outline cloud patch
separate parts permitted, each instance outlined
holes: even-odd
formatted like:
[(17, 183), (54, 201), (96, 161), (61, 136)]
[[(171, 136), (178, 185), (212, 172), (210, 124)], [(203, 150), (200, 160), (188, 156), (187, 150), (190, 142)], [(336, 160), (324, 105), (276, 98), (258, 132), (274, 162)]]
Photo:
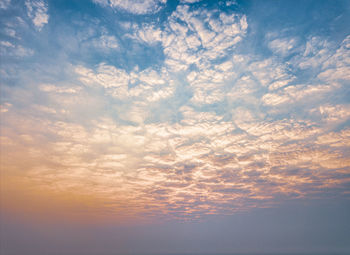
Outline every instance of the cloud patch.
[(94, 0), (94, 2), (103, 6), (108, 6), (115, 9), (138, 15), (153, 14), (158, 12), (163, 8), (165, 3), (166, 3), (166, 0), (148, 0), (144, 1), (140, 0), (133, 1), (127, 0)]
[(32, 21), (34, 25), (39, 31), (43, 28), (45, 24), (47, 24), (49, 19), (48, 10), (48, 4), (43, 0), (25, 0), (25, 5), (27, 9), (27, 14), (28, 16)]

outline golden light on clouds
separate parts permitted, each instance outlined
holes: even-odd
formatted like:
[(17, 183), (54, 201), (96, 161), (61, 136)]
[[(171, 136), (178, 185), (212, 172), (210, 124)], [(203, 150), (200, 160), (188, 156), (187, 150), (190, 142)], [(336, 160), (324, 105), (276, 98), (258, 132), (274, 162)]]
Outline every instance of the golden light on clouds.
[[(350, 68), (349, 34), (335, 41), (319, 36), (292, 35), (284, 31), (268, 31), (262, 36), (263, 44), (259, 47), (254, 44), (254, 28), (248, 16), (227, 5), (230, 11), (222, 11), (220, 5), (207, 8), (182, 2), (160, 23), (154, 22), (115, 21), (113, 35), (106, 25), (101, 28), (94, 23), (89, 31), (79, 27), (79, 33), (60, 38), (57, 43), (65, 41), (57, 61), (47, 66), (36, 59), (38, 52), (3, 40), (1, 46), (10, 63), (2, 69), (4, 98), (1, 102), (1, 166), (3, 202), (4, 209), (66, 214), (79, 217), (114, 218), (172, 218), (191, 219), (214, 214), (230, 214), (255, 207), (266, 207), (278, 204), (285, 199), (300, 199), (317, 196), (325, 191), (328, 196), (344, 196), (348, 191), (350, 160), (349, 100), (347, 99)], [(28, 18), (38, 37), (50, 24), (47, 4), (31, 5)], [(16, 71), (20, 64), (12, 66), (11, 58), (21, 58), (29, 57), (35, 65), (28, 65)], [(130, 11), (129, 6), (109, 5), (104, 1), (96, 1), (92, 4), (118, 12), (121, 8)], [(146, 13), (154, 15), (166, 5), (156, 1), (158, 8)], [(44, 17), (38, 21), (34, 19), (36, 11)], [(81, 60), (69, 59), (81, 55)], [(96, 55), (89, 55), (93, 49)]]
[[(87, 128), (77, 123), (67, 123), (59, 121), (38, 122), (23, 115), (21, 119), (22, 124), (13, 129), (3, 129), (1, 146), (2, 156), (1, 161), (4, 203), (5, 208), (30, 212), (35, 211), (50, 214), (60, 213), (77, 217), (114, 218), (132, 218), (173, 216), (186, 219), (209, 214), (225, 214), (256, 207), (263, 207), (275, 204), (281, 197), (290, 198), (298, 198), (315, 195), (325, 189), (338, 187), (350, 180), (342, 176), (347, 174), (350, 164), (346, 149), (350, 141), (349, 130), (326, 133), (312, 123), (287, 120), (269, 122), (250, 120), (224, 121), (210, 113), (197, 115), (184, 107), (184, 118), (180, 123), (170, 124), (145, 124), (141, 126), (117, 125), (111, 119), (103, 118)], [(19, 121), (20, 117), (6, 111), (8, 121)]]

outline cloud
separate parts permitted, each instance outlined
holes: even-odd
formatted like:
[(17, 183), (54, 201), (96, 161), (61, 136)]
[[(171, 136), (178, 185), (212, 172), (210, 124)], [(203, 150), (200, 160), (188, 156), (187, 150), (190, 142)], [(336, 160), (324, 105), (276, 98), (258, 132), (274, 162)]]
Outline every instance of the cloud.
[(269, 48), (274, 52), (272, 53), (278, 54), (282, 56), (286, 56), (291, 54), (296, 46), (297, 42), (295, 38), (278, 38), (273, 40), (268, 43)]
[(308, 86), (297, 84), (299, 85), (295, 85), (289, 86), (281, 90), (277, 93), (268, 93), (263, 96), (262, 100), (265, 104), (270, 105), (278, 105), (288, 103), (294, 103), (299, 102), (307, 97), (312, 97), (314, 101), (317, 98), (321, 98), (325, 96), (327, 92), (332, 91), (334, 87), (327, 85), (306, 85)]
[(16, 35), (16, 31), (14, 29), (10, 28), (5, 28), (4, 30), (5, 34), (11, 37), (21, 39)]
[(39, 86), (39, 89), (42, 91), (52, 93), (67, 93), (71, 94), (78, 93), (81, 88), (79, 87), (73, 88), (75, 87), (59, 87), (52, 84), (43, 84)]
[(95, 74), (93, 70), (84, 68), (84, 67), (79, 66), (76, 68), (76, 72), (82, 76), (80, 81), (90, 84), (96, 83), (105, 88), (114, 88), (112, 87), (124, 89), (128, 86), (129, 78), (130, 78), (128, 74), (123, 70), (115, 68), (114, 66), (110, 66), (103, 63), (101, 63), (98, 68), (97, 70), (97, 74)]
[(2, 41), (0, 42), (1, 46), (8, 47), (12, 47), (10, 48), (16, 47), (10, 42), (6, 41)]
[(26, 48), (20, 45), (15, 45), (12, 43), (8, 41), (0, 41), (0, 52), (2, 56), (22, 57), (29, 57), (33, 55), (34, 55), (34, 51), (32, 49)]
[(330, 82), (330, 81), (341, 80), (345, 80), (349, 79), (348, 74), (349, 58), (350, 60), (349, 46), (350, 36), (347, 36), (340, 44), (338, 47), (325, 40), (323, 40), (317, 37), (313, 37), (307, 41), (304, 53), (302, 57), (296, 58), (296, 62), (301, 69), (306, 69), (313, 68), (320, 72), (318, 77), (323, 80)]
[(335, 147), (349, 147), (350, 145), (350, 131), (349, 129), (345, 129), (340, 132), (330, 132), (318, 137), (316, 143), (321, 144), (328, 146)]
[(10, 6), (11, 2), (11, 0), (0, 0), (0, 9), (6, 9)]
[(25, 0), (25, 5), (27, 9), (27, 14), (28, 16), (32, 21), (35, 26), (39, 31), (43, 28), (45, 24), (47, 24), (49, 19), (48, 10), (48, 6), (46, 2), (42, 0)]
[[(229, 76), (229, 72), (224, 73), (224, 71), (228, 71), (230, 63), (226, 63), (226, 67), (219, 66), (217, 72), (210, 62), (225, 56), (227, 51), (234, 48), (237, 43), (244, 37), (248, 26), (244, 15), (223, 15), (213, 18), (216, 14), (216, 10), (209, 12), (205, 10), (198, 10), (191, 12), (188, 6), (184, 5), (179, 5), (174, 13), (168, 19), (166, 27), (163, 31), (153, 25), (148, 25), (137, 29), (132, 38), (151, 45), (159, 42), (163, 48), (165, 59), (165, 63), (168, 69), (173, 72), (188, 71), (190, 67), (196, 66), (201, 72), (202, 76), (207, 72), (207, 78), (196, 79), (196, 83), (189, 80), (193, 90), (193, 97), (192, 102), (200, 104), (210, 104), (221, 101), (223, 98), (224, 92), (214, 87), (202, 86), (204, 83), (208, 84), (212, 82), (212, 76), (217, 77), (220, 79), (215, 81), (218, 85), (225, 80), (224, 76)], [(191, 74), (195, 75), (196, 71)]]
[(165, 29), (161, 30), (156, 24), (145, 24), (138, 26), (132, 28), (133, 32), (128, 37), (138, 41), (143, 44), (152, 45), (160, 44), (163, 48), (166, 66), (175, 72), (182, 71), (186, 71), (191, 65), (201, 69), (211, 68), (211, 62), (226, 55), (226, 51), (233, 49), (238, 42), (241, 41), (245, 34), (248, 26), (245, 16), (236, 14), (228, 15), (223, 14), (217, 17), (218, 10), (209, 11), (200, 9), (194, 11), (190, 11), (188, 6), (180, 4), (168, 19), (165, 25)]
[[(310, 37), (304, 43), (299, 37), (267, 36), (263, 40), (274, 54), (262, 54), (246, 50), (245, 44), (250, 38), (247, 17), (243, 14), (204, 8), (195, 4), (180, 4), (160, 26), (158, 22), (124, 22), (120, 27), (128, 32), (122, 36), (103, 28), (101, 33), (85, 33), (82, 37), (93, 50), (116, 51), (130, 50), (136, 45), (144, 49), (159, 48), (165, 58), (156, 65), (150, 65), (143, 69), (136, 67), (126, 68), (117, 61), (90, 63), (59, 63), (65, 68), (50, 80), (48, 67), (41, 65), (18, 70), (23, 86), (6, 86), (6, 103), (1, 105), (1, 114), (6, 117), (1, 126), (1, 148), (5, 155), (2, 163), (8, 174), (14, 169), (21, 169), (25, 180), (38, 190), (48, 190), (53, 192), (92, 196), (99, 198), (98, 210), (105, 215), (150, 216), (155, 217), (196, 218), (204, 215), (233, 213), (255, 207), (267, 207), (287, 198), (313, 197), (327, 191), (341, 196), (339, 189), (348, 183), (347, 174), (350, 165), (348, 151), (350, 137), (346, 124), (349, 118), (349, 106), (345, 98), (349, 64), (349, 37), (337, 45), (319, 37)], [(98, 4), (136, 14), (154, 14), (165, 5), (160, 1), (148, 1), (140, 3), (95, 0)], [(1, 42), (1, 48), (14, 55), (20, 47), (9, 39)], [(34, 16), (40, 6), (27, 1), (27, 8)], [(287, 62), (283, 58), (291, 55)], [(125, 42), (132, 44), (129, 49)]]
[(157, 28), (152, 25), (144, 25), (140, 28), (135, 29), (137, 34), (131, 37), (132, 38), (137, 39), (150, 45), (152, 45), (161, 41), (162, 31), (158, 28)]
[[(305, 50), (295, 57), (292, 61), (293, 65), (298, 66), (301, 70), (312, 69), (316, 79), (307, 81), (303, 84), (292, 84), (296, 76), (289, 74), (288, 69), (280, 65), (282, 67), (276, 67), (268, 73), (254, 71), (253, 74), (264, 84), (270, 84), (269, 87), (270, 92), (263, 95), (262, 100), (263, 103), (270, 106), (279, 106), (284, 105), (289, 108), (291, 104), (301, 104), (306, 105), (316, 105), (330, 93), (336, 93), (343, 89), (343, 85), (349, 79), (348, 74), (349, 65), (348, 63), (350, 58), (347, 46), (349, 40), (347, 36), (337, 48), (328, 42), (312, 36), (306, 43)], [(261, 64), (251, 66), (255, 70), (262, 66), (265, 71), (265, 66)], [(275, 72), (277, 80), (273, 81), (269, 76)], [(274, 66), (273, 62), (269, 62), (266, 66)], [(321, 106), (322, 109), (326, 112), (327, 106)], [(309, 110), (314, 112), (310, 106)], [(308, 102), (304, 101), (308, 97)]]
[(196, 3), (202, 1), (200, 0), (181, 0), (181, 3), (185, 3), (183, 4), (190, 3), (191, 4), (192, 3)]
[(101, 37), (96, 40), (93, 41), (93, 43), (96, 48), (109, 49), (118, 49), (119, 47), (118, 41), (115, 36), (102, 35)]
[(176, 71), (178, 66), (187, 66), (194, 64), (200, 69), (206, 68), (210, 66), (210, 62), (218, 58), (226, 55), (228, 50), (234, 47), (241, 39), (245, 34), (247, 28), (246, 17), (243, 15), (235, 15), (237, 14), (227, 15), (222, 13), (218, 18), (215, 18), (216, 11), (210, 12), (206, 10), (198, 10), (191, 12), (188, 6), (184, 5), (179, 5), (176, 10), (169, 18), (169, 26), (163, 35), (162, 44), (164, 48), (164, 52), (168, 59), (168, 65)]
[[(144, 108), (134, 106), (120, 116), (142, 125), (121, 124), (110, 118), (100, 118), (85, 126), (81, 124), (55, 120), (37, 123), (35, 118), (26, 120), (26, 124), (14, 132), (7, 129), (3, 133), (27, 162), (38, 162), (27, 165), (27, 176), (41, 187), (47, 189), (58, 188), (87, 194), (91, 192), (109, 201), (125, 205), (124, 209), (119, 208), (119, 213), (134, 215), (147, 212), (156, 217), (174, 212), (177, 217), (193, 217), (200, 215), (228, 212), (232, 213), (238, 210), (245, 210), (251, 206), (251, 200), (255, 201), (254, 206), (266, 206), (282, 195), (288, 197), (296, 195), (300, 197), (310, 195), (305, 188), (305, 184), (316, 193), (326, 187), (331, 188), (345, 181), (336, 177), (350, 164), (344, 151), (333, 151), (333, 147), (347, 147), (349, 138), (346, 131), (328, 133), (311, 122), (303, 122), (297, 119), (271, 120), (262, 120), (246, 109), (236, 109), (233, 121), (229, 121), (214, 112), (199, 112), (188, 106), (181, 107), (183, 117), (180, 123), (145, 123)], [(25, 136), (18, 136), (17, 132), (32, 138), (24, 141), (31, 144), (32, 152), (26, 152), (21, 149)], [(56, 86), (46, 85), (39, 88), (50, 93), (61, 93)], [(7, 122), (7, 126), (11, 127), (11, 121), (16, 122), (16, 111)], [(50, 108), (35, 106), (39, 110), (52, 114)], [(57, 186), (44, 186), (53, 181)], [(56, 136), (54, 141), (49, 140), (51, 136)], [(13, 164), (7, 160), (4, 164)], [(41, 143), (35, 142), (40, 137)], [(192, 206), (197, 203), (202, 206)], [(156, 207), (159, 212), (153, 212)]]
[(119, 10), (138, 15), (152, 14), (156, 13), (161, 10), (166, 2), (166, 0), (148, 0), (144, 1), (136, 0), (138, 1), (122, 0), (94, 0), (94, 2), (103, 6), (109, 6), (115, 9)]
[(1, 113), (5, 113), (8, 112), (12, 105), (13, 104), (8, 103), (4, 103), (0, 105), (0, 111)]
[(96, 85), (104, 87), (106, 95), (125, 101), (133, 99), (135, 104), (143, 105), (144, 108), (147, 104), (170, 97), (175, 93), (174, 81), (168, 79), (166, 71), (160, 73), (151, 69), (147, 69), (140, 72), (136, 70), (128, 73), (123, 70), (104, 64), (100, 64), (96, 71), (87, 69), (83, 67), (79, 66), (75, 69), (80, 76), (80, 80), (84, 83), (90, 86)]
[[(343, 105), (323, 105), (318, 108), (319, 112), (320, 113), (322, 117), (321, 118), (329, 122), (344, 122), (348, 120), (350, 116), (350, 106), (345, 104)], [(316, 111), (313, 108), (312, 112)]]

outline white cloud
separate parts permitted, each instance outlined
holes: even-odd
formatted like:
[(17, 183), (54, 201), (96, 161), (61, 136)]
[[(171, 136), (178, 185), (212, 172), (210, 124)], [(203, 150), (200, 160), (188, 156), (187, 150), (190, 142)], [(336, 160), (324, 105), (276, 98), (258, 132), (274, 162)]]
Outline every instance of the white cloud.
[(0, 9), (6, 9), (10, 6), (11, 2), (11, 0), (0, 0)]
[(114, 66), (110, 66), (105, 64), (102, 64), (98, 67), (96, 75), (92, 76), (97, 83), (106, 88), (116, 87), (125, 88), (128, 86), (129, 79), (129, 75), (123, 70), (115, 68)]
[(334, 81), (345, 80), (349, 81), (350, 79), (350, 66), (345, 66), (343, 67), (331, 68), (324, 71), (317, 76), (319, 78), (322, 80), (330, 82), (330, 83)]
[(350, 129), (345, 129), (340, 132), (330, 132), (318, 137), (316, 143), (333, 147), (350, 147)]
[(152, 14), (156, 13), (161, 10), (166, 2), (166, 0), (93, 0), (94, 2), (103, 6), (109, 6), (113, 8), (134, 14), (141, 15), (148, 14)]
[(350, 80), (350, 36), (347, 36), (343, 41), (340, 46), (335, 52), (329, 52), (327, 60), (319, 64), (322, 66), (322, 72), (317, 77), (329, 83)]
[(194, 94), (191, 100), (193, 103), (201, 105), (206, 104), (211, 104), (222, 101), (224, 98), (225, 94), (220, 89), (216, 89), (208, 90), (204, 88), (202, 89), (201, 87), (197, 87), (194, 91)]
[(99, 39), (94, 41), (94, 43), (96, 47), (100, 47), (104, 49), (115, 49), (119, 48), (119, 45), (117, 40), (115, 36), (102, 35)]
[(287, 95), (279, 94), (265, 94), (262, 98), (262, 100), (265, 104), (275, 106), (280, 104), (287, 103), (292, 102), (290, 101), (294, 100)]
[(23, 57), (29, 57), (33, 55), (34, 53), (34, 51), (32, 49), (26, 48), (20, 45), (15, 45), (10, 42), (6, 41), (0, 41), (0, 54), (3, 56)]
[(182, 4), (191, 3), (196, 3), (202, 1), (200, 0), (182, 0), (180, 1)]
[(25, 0), (25, 5), (27, 9), (27, 14), (28, 16), (39, 31), (44, 27), (44, 25), (48, 23), (49, 18), (48, 11), (48, 7), (47, 3), (43, 0)]
[(274, 52), (272, 53), (276, 53), (283, 56), (286, 56), (291, 54), (295, 48), (297, 43), (297, 40), (294, 38), (278, 38), (273, 40), (268, 43), (269, 48)]
[(232, 64), (230, 60), (215, 68), (213, 63), (217, 59), (226, 55), (229, 50), (233, 49), (238, 42), (244, 37), (248, 26), (245, 16), (236, 14), (215, 16), (215, 11), (209, 12), (205, 10), (189, 11), (189, 6), (179, 5), (176, 10), (169, 18), (163, 31), (154, 25), (143, 25), (137, 28), (129, 37), (137, 40), (142, 43), (153, 45), (160, 42), (163, 47), (165, 56), (164, 64), (168, 71), (173, 72), (187, 71), (191, 65), (196, 66), (201, 72), (195, 81), (189, 81), (194, 93), (192, 102), (200, 104), (210, 104), (221, 101), (224, 97), (224, 91), (222, 91), (223, 82), (227, 81), (229, 77), (233, 75)]
[(321, 98), (327, 94), (325, 93), (332, 91), (333, 87), (329, 85), (295, 85), (284, 88), (276, 93), (268, 93), (263, 96), (262, 100), (265, 104), (270, 105), (277, 105), (285, 103), (292, 103), (299, 102), (307, 97), (311, 98), (312, 100), (316, 100)]
[[(350, 117), (350, 105), (340, 105), (342, 104), (336, 105), (332, 105), (326, 104), (328, 105), (324, 105), (320, 106), (318, 110), (322, 117), (322, 119), (324, 119), (329, 122), (343, 122), (347, 121)], [(314, 112), (314, 110), (311, 111)]]
[(16, 56), (23, 57), (32, 56), (34, 53), (35, 52), (31, 49), (25, 48), (21, 46), (17, 46), (19, 47), (16, 47), (16, 49), (14, 53)]
[(316, 72), (317, 71), (321, 71), (325, 72), (329, 69), (333, 69), (334, 72), (336, 68), (347, 68), (349, 65), (350, 57), (349, 46), (350, 36), (347, 36), (340, 45), (336, 45), (326, 40), (322, 39), (318, 37), (313, 37), (309, 39), (306, 43), (304, 54), (300, 57), (295, 58), (295, 63), (302, 69), (314, 68)]
[(77, 93), (82, 89), (79, 87), (68, 87), (56, 86), (52, 84), (41, 84), (39, 87), (40, 90), (45, 92), (54, 93), (64, 93), (73, 94)]
[[(135, 70), (128, 73), (124, 70), (116, 68), (112, 66), (101, 63), (96, 70), (89, 69), (79, 66), (75, 68), (76, 73), (80, 75), (80, 80), (85, 84), (91, 86), (95, 85), (105, 87), (105, 94), (121, 100), (127, 101), (132, 99), (136, 103), (146, 104), (164, 99), (172, 96), (175, 90), (175, 86), (174, 81), (170, 78), (165, 70), (158, 72), (152, 69), (147, 69), (140, 72), (140, 71)], [(130, 88), (129, 85), (133, 85)]]
[(0, 45), (7, 47), (13, 47), (11, 48), (15, 47), (11, 42), (5, 41), (0, 41)]
[(262, 86), (269, 87), (269, 90), (274, 90), (279, 88), (291, 82), (294, 78), (293, 74), (289, 74), (286, 65), (273, 58), (268, 58), (270, 59), (265, 59), (261, 61), (257, 61), (250, 64), (249, 69)]
[(4, 31), (6, 34), (7, 35), (14, 38), (18, 38), (18, 39), (20, 38), (16, 35), (16, 31), (14, 29), (10, 28), (5, 28)]
[(166, 62), (173, 71), (186, 70), (191, 64), (195, 64), (198, 68), (203, 69), (209, 68), (211, 61), (226, 55), (228, 50), (234, 47), (241, 39), (245, 34), (247, 29), (246, 16), (234, 14), (228, 15), (222, 15), (218, 18), (214, 18), (215, 11), (211, 12), (204, 10), (190, 11), (188, 6), (184, 5), (179, 5), (176, 10), (169, 18), (167, 27), (162, 35), (162, 44), (164, 48), (164, 52), (167, 58)]
[(154, 28), (154, 26), (153, 26), (147, 25), (149, 26), (144, 26), (140, 29), (138, 31), (138, 35), (137, 35), (142, 41), (147, 43), (151, 45), (157, 42), (160, 42), (161, 40), (161, 33), (162, 33), (160, 29)]

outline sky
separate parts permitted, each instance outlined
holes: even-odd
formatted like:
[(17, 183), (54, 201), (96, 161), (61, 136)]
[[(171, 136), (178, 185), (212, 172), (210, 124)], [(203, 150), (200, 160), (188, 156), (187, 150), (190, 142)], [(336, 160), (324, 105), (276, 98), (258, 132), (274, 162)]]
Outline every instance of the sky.
[(0, 231), (0, 253), (4, 255), (99, 254), (258, 254), (350, 254), (350, 1), (290, 1), (110, 0), (0, 0), (0, 164), (1, 168)]

